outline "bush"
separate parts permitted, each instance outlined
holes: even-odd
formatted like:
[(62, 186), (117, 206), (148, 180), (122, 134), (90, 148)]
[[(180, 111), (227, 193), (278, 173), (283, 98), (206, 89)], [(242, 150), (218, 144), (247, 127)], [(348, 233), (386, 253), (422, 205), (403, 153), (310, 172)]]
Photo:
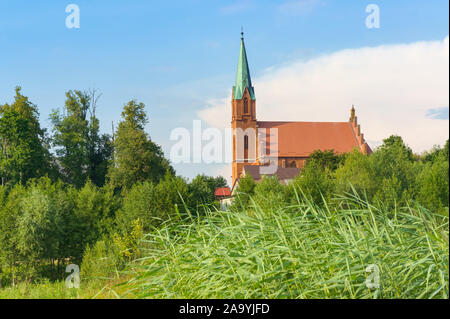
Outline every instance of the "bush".
[(250, 198), (254, 193), (255, 188), (256, 184), (254, 180), (251, 175), (247, 175), (239, 179), (239, 184), (236, 190), (236, 195), (233, 206), (234, 207), (238, 209), (244, 209), (248, 206), (250, 202)]
[(314, 203), (320, 205), (332, 198), (335, 191), (335, 182), (331, 173), (328, 169), (323, 167), (318, 163), (312, 161), (307, 163), (302, 170), (300, 175), (297, 176), (289, 187), (291, 188), (290, 202), (295, 204), (296, 199), (293, 187), (298, 194), (303, 194), (305, 198)]
[(145, 182), (134, 185), (131, 190), (124, 195), (123, 206), (117, 213), (117, 224), (119, 229), (122, 233), (126, 233), (130, 231), (134, 221), (140, 219), (142, 222), (144, 232), (147, 232), (154, 228), (171, 219), (177, 218), (179, 214), (184, 213), (184, 205), (183, 198), (187, 198), (187, 184), (183, 179), (167, 175), (160, 183), (155, 185), (151, 182)]
[(106, 237), (93, 245), (87, 247), (83, 259), (81, 266), (81, 271), (80, 276), (87, 280), (110, 279), (114, 277), (118, 278), (119, 274), (124, 268), (127, 263), (140, 257), (140, 253), (139, 244), (143, 237), (142, 225), (139, 218), (132, 223), (131, 232), (123, 235), (116, 233), (112, 234), (111, 239)]
[(285, 186), (280, 184), (277, 177), (270, 177), (264, 176), (260, 182), (255, 185), (254, 190), (254, 200), (258, 206), (267, 211), (273, 211), (278, 208), (284, 205), (284, 190)]
[(368, 197), (369, 201), (376, 192), (378, 187), (377, 181), (373, 178), (376, 176), (374, 167), (370, 157), (361, 154), (358, 150), (353, 150), (347, 157), (343, 165), (337, 169), (335, 174), (336, 178), (336, 190), (338, 194), (352, 193), (354, 188), (358, 194), (364, 194)]
[(89, 280), (102, 280), (106, 279), (108, 280), (118, 276), (118, 271), (124, 268), (124, 263), (121, 257), (119, 248), (113, 241), (106, 239), (97, 241), (94, 245), (86, 247), (80, 269), (80, 278), (82, 281)]
[(449, 198), (449, 162), (442, 156), (434, 162), (430, 162), (426, 163), (417, 178), (416, 182), (418, 186), (418, 192), (417, 201), (429, 209), (448, 216)]

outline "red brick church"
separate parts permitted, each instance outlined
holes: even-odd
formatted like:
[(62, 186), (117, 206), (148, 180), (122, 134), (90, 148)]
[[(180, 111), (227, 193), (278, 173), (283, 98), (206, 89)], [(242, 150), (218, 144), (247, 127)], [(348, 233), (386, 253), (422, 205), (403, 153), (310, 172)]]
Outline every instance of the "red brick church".
[[(352, 107), (349, 121), (343, 122), (288, 122), (258, 121), (256, 117), (256, 99), (255, 90), (252, 84), (244, 42), (242, 33), (235, 87), (234, 85), (232, 91), (232, 119), (231, 124), (233, 131), (232, 188), (234, 189), (240, 177), (250, 173), (257, 182), (261, 178), (258, 167), (271, 162), (277, 166), (277, 170), (273, 175), (277, 175), (280, 181), (287, 181), (298, 175), (311, 153), (317, 150), (333, 150), (339, 154), (349, 152), (356, 148), (365, 154), (371, 153), (371, 149), (365, 140), (357, 120), (354, 107)], [(277, 129), (278, 142), (275, 148), (271, 137), (273, 129)]]

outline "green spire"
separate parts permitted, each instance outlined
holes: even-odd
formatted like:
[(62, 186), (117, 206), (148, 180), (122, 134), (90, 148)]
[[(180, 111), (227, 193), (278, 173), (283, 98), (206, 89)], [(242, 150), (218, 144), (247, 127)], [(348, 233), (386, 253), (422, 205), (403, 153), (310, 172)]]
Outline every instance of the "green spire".
[(241, 44), (239, 57), (237, 71), (236, 80), (236, 84), (233, 88), (233, 95), (234, 99), (242, 99), (246, 87), (247, 87), (252, 100), (255, 100), (254, 88), (252, 86), (249, 68), (248, 65), (246, 52), (244, 43), (243, 32), (241, 32)]

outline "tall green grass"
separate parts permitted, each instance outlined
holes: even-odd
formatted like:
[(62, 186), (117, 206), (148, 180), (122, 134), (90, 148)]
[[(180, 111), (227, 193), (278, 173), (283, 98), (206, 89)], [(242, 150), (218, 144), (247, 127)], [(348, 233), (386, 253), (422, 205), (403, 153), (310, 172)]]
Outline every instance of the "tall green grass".
[[(246, 211), (210, 211), (205, 216), (189, 218), (176, 223), (172, 222), (145, 237), (142, 244), (144, 257), (130, 264), (127, 275), (134, 278), (123, 284), (126, 292), (122, 297), (150, 298), (448, 298), (449, 284), (448, 218), (436, 215), (419, 206), (400, 208), (393, 211), (380, 210), (356, 196), (350, 196), (341, 199), (339, 205), (332, 209), (325, 205), (321, 208), (300, 197), (295, 205), (263, 210), (255, 203)], [(378, 289), (370, 289), (366, 287), (367, 267), (374, 263), (380, 268), (380, 285)]]

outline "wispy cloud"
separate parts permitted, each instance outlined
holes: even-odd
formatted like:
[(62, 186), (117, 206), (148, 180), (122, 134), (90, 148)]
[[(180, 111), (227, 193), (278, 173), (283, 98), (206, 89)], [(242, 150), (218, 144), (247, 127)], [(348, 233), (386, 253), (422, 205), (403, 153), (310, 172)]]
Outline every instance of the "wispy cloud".
[(427, 117), (431, 119), (444, 120), (449, 120), (449, 108), (448, 106), (446, 107), (436, 108), (430, 109), (427, 111), (426, 116)]
[(294, 0), (290, 1), (287, 1), (281, 4), (277, 7), (277, 10), (282, 13), (288, 15), (303, 15), (307, 14), (311, 12), (318, 6), (322, 4), (323, 4), (323, 0)]
[[(256, 104), (258, 120), (313, 121), (347, 121), (351, 105), (355, 104), (357, 115), (366, 138), (375, 146), (378, 142), (392, 134), (400, 135), (417, 152), (422, 152), (437, 144), (443, 144), (449, 135), (448, 108), (430, 110), (430, 105), (449, 105), (449, 40), (448, 35), (443, 41), (431, 41), (344, 50), (305, 61), (296, 61), (287, 65), (270, 67), (264, 74), (253, 81), (256, 92), (257, 104)], [(217, 127), (228, 127), (231, 116), (230, 93), (227, 98), (209, 101), (199, 113), (200, 118)], [(251, 64), (252, 49), (247, 48)]]

